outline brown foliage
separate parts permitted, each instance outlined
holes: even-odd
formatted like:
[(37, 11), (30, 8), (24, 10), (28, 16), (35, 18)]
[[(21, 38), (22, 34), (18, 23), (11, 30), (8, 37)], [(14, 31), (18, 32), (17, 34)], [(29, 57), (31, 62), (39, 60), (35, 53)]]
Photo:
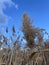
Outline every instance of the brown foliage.
[[(45, 42), (43, 38), (44, 38), (44, 34), (48, 34), (47, 35), (49, 34), (44, 30), (46, 29), (35, 28), (37, 27), (32, 26), (31, 20), (30, 20), (29, 16), (25, 13), (22, 18), (22, 31), (24, 34), (23, 40), (20, 35), (19, 34), (17, 38), (17, 36), (15, 32), (16, 32), (14, 25), (12, 28), (12, 35), (9, 39), (5, 36), (2, 34), (0, 34), (0, 65), (4, 65), (2, 64), (7, 65), (49, 65), (49, 40), (45, 40)], [(24, 38), (27, 42), (26, 45), (26, 47), (25, 48), (21, 48), (23, 47), (22, 44)], [(6, 33), (10, 32), (8, 30), (8, 26), (6, 29)], [(37, 41), (39, 42), (35, 42), (36, 37), (37, 37)], [(14, 36), (15, 38), (13, 42), (13, 40)], [(21, 40), (19, 39), (21, 38)], [(11, 43), (11, 47), (10, 45)], [(37, 43), (39, 44), (36, 44)]]

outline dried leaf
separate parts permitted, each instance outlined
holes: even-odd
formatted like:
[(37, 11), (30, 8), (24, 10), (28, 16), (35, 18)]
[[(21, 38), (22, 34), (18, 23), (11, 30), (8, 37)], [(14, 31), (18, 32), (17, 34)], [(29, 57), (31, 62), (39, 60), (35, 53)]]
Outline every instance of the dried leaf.
[(8, 26), (6, 29), (6, 33), (8, 33)]
[(13, 25), (12, 29), (13, 33), (17, 32), (15, 31), (15, 27)]
[(30, 61), (32, 59), (37, 52), (33, 52), (29, 57)]

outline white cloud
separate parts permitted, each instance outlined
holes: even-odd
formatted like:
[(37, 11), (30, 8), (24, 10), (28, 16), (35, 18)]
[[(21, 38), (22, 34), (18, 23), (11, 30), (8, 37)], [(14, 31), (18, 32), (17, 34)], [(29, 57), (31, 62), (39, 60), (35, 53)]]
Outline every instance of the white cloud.
[(8, 22), (8, 21), (10, 17), (11, 16), (7, 16), (4, 12), (3, 10), (6, 9), (6, 5), (4, 4), (6, 4), (10, 7), (14, 6), (17, 10), (18, 9), (18, 5), (16, 4), (11, 0), (0, 0), (0, 23), (2, 24)]
[(17, 10), (19, 8), (18, 4), (16, 4), (15, 7)]
[(7, 22), (5, 21), (9, 21), (8, 20), (7, 16), (3, 13), (4, 14), (0, 13), (0, 23), (3, 24)]

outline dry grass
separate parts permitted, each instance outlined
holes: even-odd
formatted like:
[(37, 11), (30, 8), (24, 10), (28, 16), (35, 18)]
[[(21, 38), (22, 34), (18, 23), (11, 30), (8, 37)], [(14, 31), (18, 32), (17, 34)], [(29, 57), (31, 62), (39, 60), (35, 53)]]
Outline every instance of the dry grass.
[[(23, 19), (22, 24), (22, 32), (24, 33), (24, 37), (20, 40), (21, 36), (20, 38), (19, 32), (16, 36), (16, 31), (14, 25), (12, 28), (12, 34), (10, 38), (9, 39), (5, 36), (2, 34), (0, 34), (0, 65), (49, 65), (49, 40), (45, 40), (45, 42), (43, 38), (45, 37), (42, 35), (45, 35), (45, 32), (48, 36), (48, 33), (44, 31), (46, 30), (44, 29), (40, 29), (33, 26), (32, 25), (31, 21), (28, 15), (25, 13), (22, 18)], [(24, 48), (23, 47), (22, 45), (23, 39), (26, 40), (27, 43), (26, 44)], [(6, 29), (6, 30), (7, 35), (9, 31), (8, 30), (8, 26)], [(17, 39), (16, 40), (15, 39), (13, 43), (13, 38)], [(13, 47), (10, 47), (10, 43), (12, 46)], [(37, 41), (36, 43), (36, 39), (37, 37)], [(18, 34), (18, 38), (17, 36)], [(11, 40), (11, 44), (10, 42)], [(6, 48), (5, 46), (6, 44)]]

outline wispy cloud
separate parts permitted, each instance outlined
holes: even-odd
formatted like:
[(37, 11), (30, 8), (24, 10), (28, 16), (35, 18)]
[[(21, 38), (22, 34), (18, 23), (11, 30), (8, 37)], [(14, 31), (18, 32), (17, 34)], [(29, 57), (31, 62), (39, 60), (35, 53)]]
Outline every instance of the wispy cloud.
[(9, 16), (4, 13), (4, 9), (6, 9), (6, 4), (10, 7), (14, 6), (17, 10), (18, 9), (18, 5), (16, 4), (11, 0), (0, 0), (0, 24), (3, 24), (9, 21), (10, 17), (11, 16)]

